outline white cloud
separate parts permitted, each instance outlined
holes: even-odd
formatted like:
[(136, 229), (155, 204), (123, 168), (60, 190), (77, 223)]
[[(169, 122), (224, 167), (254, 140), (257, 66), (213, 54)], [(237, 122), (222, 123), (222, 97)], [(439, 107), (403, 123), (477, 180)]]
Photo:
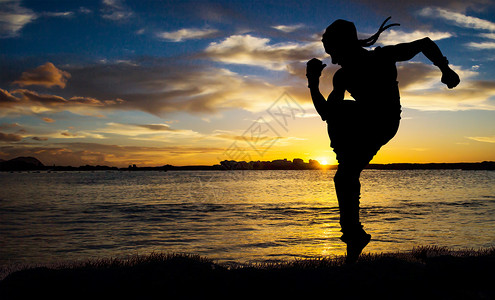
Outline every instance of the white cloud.
[(385, 45), (388, 45), (401, 43), (405, 43), (428, 37), (433, 40), (439, 40), (449, 38), (453, 36), (452, 34), (447, 32), (429, 31), (425, 31), (419, 30), (407, 33), (399, 30), (390, 30), (382, 33), (379, 38), (378, 43)]
[(489, 136), (487, 137), (466, 137), (469, 139), (474, 140), (480, 142), (495, 143), (495, 136)]
[(495, 42), (469, 42), (471, 43), (467, 43), (466, 45), (471, 48), (481, 50), (495, 49)]
[(495, 41), (495, 33), (483, 33), (479, 34), (479, 36), (485, 38), (490, 39), (494, 39)]
[(161, 32), (156, 35), (159, 37), (168, 40), (176, 42), (180, 42), (185, 40), (194, 39), (198, 39), (211, 37), (218, 33), (218, 30), (214, 29), (204, 29), (191, 28), (187, 29), (181, 29), (176, 31), (166, 32)]
[(75, 14), (73, 12), (69, 11), (65, 12), (45, 12), (41, 15), (48, 17), (71, 17)]
[(477, 42), (471, 42), (464, 44), (468, 47), (472, 49), (481, 50), (488, 50), (495, 49), (495, 33), (481, 33), (477, 35), (482, 38), (489, 39), (489, 41)]
[(86, 14), (92, 13), (92, 10), (89, 9), (85, 7), (81, 6), (78, 10), (79, 13)]
[(461, 27), (475, 29), (486, 30), (491, 31), (495, 31), (495, 23), (482, 19), (465, 15), (460, 13), (436, 7), (437, 8), (428, 7), (421, 9), (420, 14), (421, 16), (437, 18), (442, 18), (451, 22), (455, 25)]
[(294, 25), (282, 25), (272, 26), (272, 28), (276, 29), (283, 32), (288, 33), (292, 32), (304, 27), (304, 25), (302, 24), (296, 24)]
[(125, 19), (131, 17), (134, 13), (124, 4), (122, 0), (104, 0), (102, 1), (105, 7), (102, 10), (102, 17), (113, 21), (117, 21)]
[(245, 35), (233, 35), (220, 42), (212, 42), (205, 50), (205, 55), (214, 60), (231, 64), (238, 64), (258, 66), (266, 69), (275, 70), (285, 70), (291, 62), (298, 61), (296, 62), (304, 61), (312, 57), (319, 57), (323, 56), (323, 48), (320, 42), (298, 43), (293, 42), (285, 43), (269, 44), (270, 40), (267, 38), (260, 38), (247, 34)]
[(0, 1), (0, 38), (6, 38), (18, 36), (23, 27), (31, 22), (37, 18), (37, 15), (31, 10), (20, 5), (20, 1), (14, 0), (9, 0), (5, 1)]

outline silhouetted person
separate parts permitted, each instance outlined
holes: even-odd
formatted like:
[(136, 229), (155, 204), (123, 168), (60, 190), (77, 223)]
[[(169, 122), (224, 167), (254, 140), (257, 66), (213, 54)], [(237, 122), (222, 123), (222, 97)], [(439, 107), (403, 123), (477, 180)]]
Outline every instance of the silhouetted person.
[[(358, 40), (356, 28), (352, 22), (338, 19), (328, 27), (323, 35), (322, 41), (326, 52), (331, 55), (332, 63), (340, 65), (333, 78), (333, 90), (326, 101), (319, 90), (319, 78), (323, 69), (326, 65), (316, 58), (311, 59), (307, 64), (307, 77), (312, 99), (318, 113), (328, 125), (328, 133), (339, 164), (334, 180), (340, 213), (340, 223), (343, 233), (341, 240), (347, 244), (347, 263), (354, 263), (372, 237), (365, 232), (359, 220), (360, 174), (380, 148), (395, 136), (399, 126), (401, 110), (397, 76), (396, 62), (409, 60), (421, 52), (442, 71), (441, 81), (451, 88), (457, 86), (460, 81), (458, 75), (448, 66), (448, 62), (434, 42), (428, 37), (408, 43), (404, 43), (392, 46), (376, 47), (373, 51), (363, 48), (374, 44), (382, 32), (391, 26), (400, 24), (383, 25), (391, 18), (387, 18), (376, 34), (366, 40)], [(344, 94), (346, 89), (356, 101), (344, 100)]]

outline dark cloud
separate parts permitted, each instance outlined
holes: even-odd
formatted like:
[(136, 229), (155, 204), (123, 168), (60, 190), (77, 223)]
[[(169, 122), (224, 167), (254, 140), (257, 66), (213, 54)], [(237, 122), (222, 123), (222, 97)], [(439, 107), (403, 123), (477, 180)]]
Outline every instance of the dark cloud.
[(20, 104), (21, 100), (7, 91), (0, 88), (0, 106), (8, 106)]
[(26, 134), (27, 132), (28, 131), (23, 128), (21, 128), (17, 130), (16, 133), (21, 134)]
[(4, 133), (0, 132), (0, 141), (7, 142), (16, 142), (22, 140), (23, 137), (20, 135), (16, 134)]
[(43, 118), (42, 119), (42, 120), (48, 123), (52, 123), (56, 121), (55, 120), (51, 118), (45, 117)]
[(13, 82), (21, 87), (35, 85), (47, 87), (59, 86), (61, 88), (65, 88), (67, 81), (71, 76), (68, 72), (58, 69), (53, 63), (48, 62), (43, 65), (31, 70), (23, 72), (21, 76), (18, 80)]
[[(230, 49), (229, 56), (243, 55), (246, 64), (262, 65), (267, 61), (286, 65), (281, 74), (285, 74), (279, 81), (269, 82), (264, 78), (253, 76), (244, 76), (224, 68), (208, 66), (198, 60), (195, 65), (186, 60), (174, 61), (170, 59), (144, 58), (128, 63), (109, 63), (88, 65), (68, 68), (72, 76), (70, 85), (63, 92), (70, 95), (86, 95), (82, 97), (65, 97), (48, 94), (39, 94), (31, 90), (19, 89), (12, 91), (0, 90), (0, 107), (25, 106), (41, 106), (52, 111), (69, 110), (83, 108), (93, 108), (104, 111), (108, 109), (137, 110), (160, 116), (177, 112), (187, 112), (193, 114), (213, 114), (230, 109), (263, 110), (285, 90), (299, 101), (307, 103), (311, 101), (306, 88), (305, 61), (317, 54), (316, 45), (301, 49), (291, 46), (286, 48), (280, 44), (273, 45), (261, 39), (256, 39), (261, 47), (248, 48), (245, 44), (245, 40), (240, 38), (242, 47), (229, 47), (228, 43), (222, 45)], [(401, 92), (413, 86), (441, 80), (437, 67), (420, 63), (403, 63), (398, 67)], [(324, 60), (328, 65), (322, 74), (322, 92), (326, 94), (331, 86), (332, 77), (338, 67)], [(151, 130), (172, 130), (163, 126), (146, 127)], [(478, 89), (485, 92), (490, 90), (486, 86)]]
[(71, 133), (67, 131), (59, 133), (63, 136), (68, 137), (76, 137), (79, 135), (72, 133)]
[(399, 64), (398, 68), (398, 78), (399, 84), (401, 89), (406, 89), (411, 86), (415, 84), (422, 84), (432, 79), (433, 77), (439, 80), (441, 75), (439, 69), (433, 66), (421, 63), (408, 62), (408, 63)]
[(38, 141), (45, 141), (49, 139), (46, 137), (39, 137), (35, 136), (30, 139)]
[(21, 126), (17, 123), (3, 123), (1, 124), (0, 125), (0, 129), (7, 129), (18, 128)]
[(33, 91), (28, 90), (24, 89), (17, 89), (11, 93), (21, 95), (21, 101), (26, 102), (36, 103), (44, 105), (49, 106), (63, 105), (67, 103), (67, 100), (66, 100), (62, 97), (54, 95), (47, 95), (43, 94), (41, 95)]
[[(37, 92), (25, 89), (17, 89), (9, 92), (0, 88), (0, 107), (9, 108), (22, 107), (27, 108), (40, 107), (40, 106), (53, 111), (68, 110), (72, 108), (85, 107), (102, 107), (117, 106), (124, 101), (120, 99), (112, 100), (100, 100), (90, 97), (72, 97), (68, 99), (57, 95), (45, 94), (38, 94)], [(48, 122), (50, 121), (44, 120)]]
[(194, 114), (213, 113), (233, 108), (249, 108), (261, 101), (270, 101), (266, 99), (254, 99), (245, 95), (248, 91), (252, 94), (258, 90), (261, 94), (270, 88), (269, 84), (259, 78), (251, 76), (243, 76), (227, 69), (208, 66), (198, 61), (194, 64), (187, 60), (168, 60), (148, 58), (133, 64), (100, 64), (69, 69), (72, 75), (71, 84), (68, 90), (74, 94), (84, 94), (97, 99), (108, 98), (117, 98), (125, 101), (118, 105), (118, 109), (139, 110), (161, 116), (168, 113), (179, 112), (186, 112)]
[(176, 130), (165, 124), (138, 124), (136, 126), (152, 130), (153, 131), (176, 131)]
[[(244, 108), (249, 109), (257, 105), (261, 102), (276, 99), (277, 95), (272, 95), (268, 98), (263, 98), (266, 93), (275, 89), (270, 84), (260, 78), (251, 76), (244, 76), (224, 68), (208, 66), (197, 60), (193, 62), (187, 59), (172, 59), (142, 58), (132, 62), (125, 63), (119, 62), (67, 67), (71, 75), (71, 82), (59, 95), (50, 93), (42, 93), (29, 89), (4, 90), (0, 89), (0, 107), (26, 107), (41, 106), (51, 111), (72, 110), (82, 107), (92, 107), (101, 110), (109, 109), (138, 110), (161, 116), (168, 113), (181, 112), (186, 112), (194, 114), (214, 113), (233, 108)], [(254, 93), (261, 96), (252, 98)]]

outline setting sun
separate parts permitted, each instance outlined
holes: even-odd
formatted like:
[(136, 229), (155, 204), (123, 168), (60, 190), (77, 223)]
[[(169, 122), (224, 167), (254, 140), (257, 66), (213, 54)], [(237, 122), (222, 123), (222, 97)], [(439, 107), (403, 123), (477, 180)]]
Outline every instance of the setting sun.
[(326, 157), (319, 157), (321, 158), (317, 158), (317, 161), (322, 165), (327, 165), (331, 164), (332, 160)]

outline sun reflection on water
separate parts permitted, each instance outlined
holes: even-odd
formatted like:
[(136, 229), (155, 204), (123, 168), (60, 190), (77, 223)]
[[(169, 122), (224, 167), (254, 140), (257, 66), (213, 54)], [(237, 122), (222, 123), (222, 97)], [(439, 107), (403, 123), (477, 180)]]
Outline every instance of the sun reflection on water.
[[(128, 254), (158, 252), (185, 252), (204, 255), (217, 260), (257, 261), (340, 255), (345, 253), (345, 245), (340, 240), (339, 213), (332, 180), (335, 170), (319, 170), (293, 171), (164, 172), (26, 173), (0, 174), (5, 185), (0, 198), (0, 225), (4, 242), (0, 250), (0, 264), (16, 262), (30, 263), (42, 261), (84, 259), (90, 257), (112, 257)], [(495, 172), (467, 171), (383, 171), (365, 170), (362, 175), (361, 220), (373, 239), (365, 251), (380, 252), (410, 249), (419, 245), (434, 245), (471, 248), (492, 246), (495, 239), (495, 195), (494, 186)]]

